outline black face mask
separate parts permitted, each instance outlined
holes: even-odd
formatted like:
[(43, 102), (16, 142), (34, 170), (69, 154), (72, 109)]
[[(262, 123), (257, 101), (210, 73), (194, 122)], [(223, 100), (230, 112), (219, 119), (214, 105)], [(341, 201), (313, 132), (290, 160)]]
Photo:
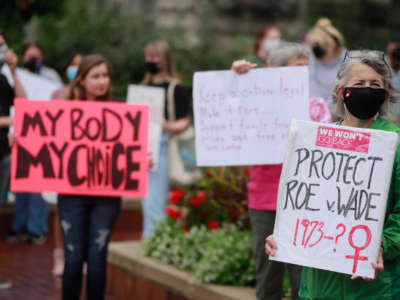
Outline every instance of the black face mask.
[(31, 59), (23, 63), (24, 68), (28, 69), (30, 72), (35, 73), (39, 73), (41, 68), (42, 64), (40, 60), (36, 58), (31, 58)]
[(321, 58), (326, 54), (326, 50), (319, 45), (320, 44), (316, 44), (312, 49), (313, 52), (316, 58)]
[(385, 89), (381, 88), (376, 88), (364, 87), (360, 88), (350, 87), (345, 87), (343, 94), (344, 99), (344, 103), (348, 111), (354, 116), (360, 119), (367, 119), (371, 118), (377, 114), (381, 106), (385, 100), (386, 94)]
[(157, 64), (157, 63), (149, 61), (147, 62), (145, 62), (145, 66), (146, 70), (152, 74), (157, 74), (160, 70)]

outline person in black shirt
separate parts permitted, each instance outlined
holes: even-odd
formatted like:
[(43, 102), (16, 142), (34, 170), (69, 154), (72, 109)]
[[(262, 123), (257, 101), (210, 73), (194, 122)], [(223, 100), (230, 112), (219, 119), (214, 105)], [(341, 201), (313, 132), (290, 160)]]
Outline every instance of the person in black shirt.
[[(146, 198), (142, 199), (143, 227), (143, 232), (142, 237), (146, 239), (153, 234), (154, 224), (165, 217), (165, 205), (169, 189), (168, 162), (168, 138), (170, 134), (174, 134), (184, 131), (190, 124), (190, 95), (182, 85), (180, 85), (177, 78), (175, 66), (170, 47), (166, 41), (155, 41), (146, 45), (144, 50), (145, 66), (147, 71), (142, 84), (150, 86), (165, 88), (165, 101), (164, 120), (162, 126), (162, 134), (159, 159), (157, 170), (149, 172), (149, 183), (148, 194)], [(168, 95), (171, 88), (172, 91), (175, 110), (175, 119), (168, 114)]]
[[(10, 159), (10, 151), (8, 141), (8, 129), (12, 124), (12, 118), (10, 115), (10, 108), (13, 104), (14, 96), (26, 98), (26, 94), (22, 85), (18, 79), (16, 73), (16, 68), (18, 59), (14, 52), (8, 49), (4, 33), (0, 30), (0, 71), (5, 62), (8, 66), (14, 81), (14, 89), (9, 83), (6, 77), (0, 73), (0, 204), (6, 191), (9, 179)], [(11, 282), (0, 280), (0, 289), (6, 289), (11, 287)]]

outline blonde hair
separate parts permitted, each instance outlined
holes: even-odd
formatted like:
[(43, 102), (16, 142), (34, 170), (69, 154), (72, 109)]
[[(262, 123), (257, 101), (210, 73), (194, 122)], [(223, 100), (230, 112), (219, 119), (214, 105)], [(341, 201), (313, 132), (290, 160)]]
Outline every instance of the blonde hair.
[[(99, 65), (104, 64), (106, 65), (110, 77), (111, 79), (112, 68), (109, 62), (105, 58), (100, 55), (96, 54), (91, 54), (93, 55), (88, 55), (83, 57), (82, 61), (78, 68), (77, 74), (74, 80), (72, 81), (70, 89), (69, 99), (74, 100), (86, 100), (87, 96), (84, 88), (81, 84), (81, 82), (92, 68)], [(96, 100), (112, 100), (111, 85), (110, 85), (109, 89), (102, 97)]]
[[(161, 71), (165, 73), (167, 81), (177, 80), (176, 70), (175, 63), (173, 58), (171, 49), (168, 43), (162, 39), (158, 41), (154, 41), (147, 44), (144, 49), (145, 52), (150, 52), (160, 57), (160, 67)], [(143, 80), (141, 84), (149, 84), (152, 79), (152, 75), (150, 72), (146, 72)]]
[(320, 18), (315, 25), (309, 32), (322, 47), (332, 49), (332, 44), (333, 46), (334, 52), (339, 52), (344, 46), (344, 39), (342, 35), (339, 30), (334, 27), (331, 22), (328, 18)]

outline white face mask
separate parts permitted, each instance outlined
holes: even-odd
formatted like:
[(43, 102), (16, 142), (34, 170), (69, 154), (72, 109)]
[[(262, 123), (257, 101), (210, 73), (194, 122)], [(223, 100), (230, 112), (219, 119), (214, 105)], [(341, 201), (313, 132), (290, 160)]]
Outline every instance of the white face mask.
[(268, 40), (264, 40), (263, 45), (264, 50), (266, 50), (268, 52), (272, 50), (274, 48), (278, 47), (280, 44), (280, 40), (278, 39), (272, 39)]

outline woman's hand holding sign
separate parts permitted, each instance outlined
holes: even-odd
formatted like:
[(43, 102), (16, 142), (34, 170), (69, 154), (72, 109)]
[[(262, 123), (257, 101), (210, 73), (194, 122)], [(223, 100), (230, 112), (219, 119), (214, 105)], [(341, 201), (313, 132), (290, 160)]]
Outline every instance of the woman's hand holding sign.
[(257, 64), (253, 63), (251, 63), (243, 59), (242, 60), (238, 60), (234, 61), (231, 67), (232, 70), (239, 74), (245, 74), (251, 70), (252, 69), (257, 67)]
[[(381, 247), (379, 252), (377, 262), (371, 262), (371, 264), (374, 270), (375, 270), (375, 274), (374, 278), (365, 277), (362, 277), (363, 280), (368, 281), (372, 281), (376, 279), (377, 278), (377, 274), (378, 272), (382, 272), (384, 269), (383, 250), (383, 248)], [(360, 278), (360, 276), (357, 276), (353, 275), (352, 277), (351, 275), (351, 280), (354, 280)]]
[(269, 255), (274, 256), (277, 249), (277, 245), (272, 234), (265, 239), (265, 251), (267, 255)]

